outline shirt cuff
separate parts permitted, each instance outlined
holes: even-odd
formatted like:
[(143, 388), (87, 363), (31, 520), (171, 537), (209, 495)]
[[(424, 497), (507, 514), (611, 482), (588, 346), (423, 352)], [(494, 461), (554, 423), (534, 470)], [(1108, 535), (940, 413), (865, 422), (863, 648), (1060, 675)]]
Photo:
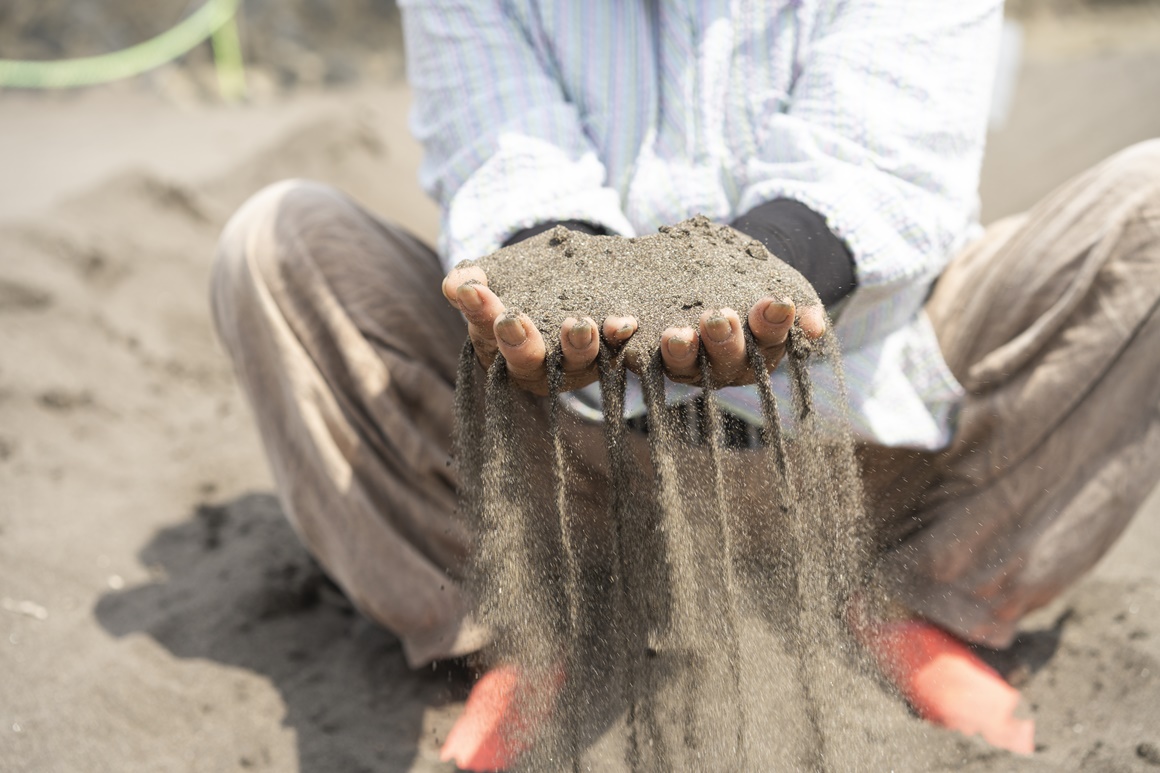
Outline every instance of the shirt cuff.
[(856, 287), (855, 264), (851, 253), (845, 242), (831, 231), (822, 216), (807, 206), (791, 199), (779, 198), (757, 206), (735, 219), (731, 225), (736, 229), (762, 242), (772, 254), (797, 270), (811, 283), (823, 304), (828, 308), (849, 295)]

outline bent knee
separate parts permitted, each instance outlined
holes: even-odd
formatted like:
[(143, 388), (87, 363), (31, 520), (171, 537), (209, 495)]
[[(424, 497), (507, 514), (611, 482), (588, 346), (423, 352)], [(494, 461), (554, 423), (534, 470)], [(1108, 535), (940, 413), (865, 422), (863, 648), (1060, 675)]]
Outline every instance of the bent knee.
[(1124, 157), (1125, 164), (1142, 167), (1150, 172), (1154, 180), (1160, 178), (1160, 138), (1152, 138), (1132, 145), (1119, 152), (1114, 158)]
[(286, 262), (302, 257), (302, 246), (310, 242), (309, 230), (311, 223), (334, 216), (336, 210), (352, 206), (342, 194), (328, 185), (304, 179), (288, 179), (268, 185), (250, 197), (229, 220), (222, 232), (211, 272), (210, 294), (213, 316), (219, 331), (223, 336), (232, 328), (240, 307), (252, 302), (259, 292), (257, 287), (269, 285), (268, 279), (282, 272)]
[(346, 199), (335, 189), (325, 184), (305, 179), (287, 179), (269, 185), (252, 195), (229, 220), (219, 241), (218, 260), (236, 260), (247, 254), (263, 260), (278, 257), (283, 251), (278, 248), (288, 240), (297, 240), (301, 230), (310, 221), (308, 214), (316, 215), (349, 205)]
[(1114, 250), (1110, 260), (1124, 262), (1123, 270), (1139, 275), (1140, 280), (1154, 284), (1156, 273), (1160, 268), (1160, 139), (1151, 139), (1128, 147), (1107, 159), (1100, 170), (1103, 175), (1109, 212), (1109, 221), (1120, 236), (1121, 249)]
[(229, 291), (243, 275), (256, 273), (261, 276), (269, 276), (271, 271), (277, 272), (282, 264), (302, 256), (301, 246), (312, 243), (311, 231), (344, 211), (348, 211), (354, 207), (339, 191), (323, 183), (301, 179), (287, 179), (269, 185), (252, 195), (228, 221), (219, 240), (213, 268), (213, 292)]
[(1130, 146), (1112, 155), (1104, 162), (1102, 172), (1110, 177), (1111, 185), (1129, 199), (1137, 199), (1141, 196), (1153, 202), (1160, 201), (1160, 139), (1150, 139)]

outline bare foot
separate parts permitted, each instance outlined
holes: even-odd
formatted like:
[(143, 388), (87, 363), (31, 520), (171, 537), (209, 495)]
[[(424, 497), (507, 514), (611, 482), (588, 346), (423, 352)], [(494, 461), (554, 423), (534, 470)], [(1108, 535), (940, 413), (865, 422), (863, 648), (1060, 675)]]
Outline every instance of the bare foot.
[(853, 626), (857, 637), (873, 656), (884, 675), (894, 683), (918, 714), (927, 720), (969, 736), (977, 734), (993, 746), (1023, 755), (1034, 753), (1034, 720), (1017, 718), (1014, 714), (1022, 695), (973, 653), (964, 643), (940, 628), (921, 620), (908, 619), (888, 622), (863, 621)]
[[(475, 265), (453, 269), (443, 280), (443, 295), (468, 319), (468, 331), (482, 365), (488, 368), (498, 352), (504, 355), (512, 381), (522, 388), (542, 396), (548, 392), (545, 360), (548, 347), (543, 337), (525, 314), (509, 314), (500, 299), (489, 289), (485, 272)], [(699, 343), (703, 341), (718, 386), (748, 384), (755, 377), (745, 356), (745, 340), (738, 312), (725, 308), (703, 313), (696, 328), (666, 328), (660, 342), (662, 357), (671, 380), (691, 384), (701, 380), (698, 358)], [(768, 297), (758, 301), (748, 310), (748, 323), (771, 371), (781, 361), (795, 317), (806, 335), (818, 339), (825, 331), (825, 313), (820, 305), (806, 307), (798, 312), (791, 300)], [(597, 380), (596, 360), (600, 345), (596, 322), (590, 318), (567, 318), (558, 334), (563, 354), (566, 390), (579, 388)], [(635, 317), (606, 317), (599, 328), (605, 339), (615, 344), (625, 344), (638, 329)]]

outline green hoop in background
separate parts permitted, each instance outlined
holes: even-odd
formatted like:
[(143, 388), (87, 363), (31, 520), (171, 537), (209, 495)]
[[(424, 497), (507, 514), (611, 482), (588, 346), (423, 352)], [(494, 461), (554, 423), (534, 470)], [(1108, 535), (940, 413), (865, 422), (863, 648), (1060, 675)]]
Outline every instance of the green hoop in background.
[(246, 92), (244, 67), (237, 25), (237, 12), (240, 0), (208, 0), (202, 7), (170, 29), (151, 39), (120, 51), (95, 56), (55, 61), (28, 61), (0, 59), (0, 88), (58, 89), (102, 84), (138, 75), (172, 61), (188, 52), (207, 38), (211, 40), (220, 92), (226, 101), (236, 101), (244, 97)]

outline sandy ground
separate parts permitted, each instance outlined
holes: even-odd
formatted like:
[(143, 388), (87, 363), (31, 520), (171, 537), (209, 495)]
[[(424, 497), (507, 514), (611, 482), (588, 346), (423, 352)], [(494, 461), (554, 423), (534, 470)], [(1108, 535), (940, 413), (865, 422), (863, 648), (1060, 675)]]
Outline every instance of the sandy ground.
[[(406, 90), (400, 88), (312, 95), (255, 108), (177, 107), (130, 90), (115, 89), (62, 99), (0, 94), (0, 496), (0, 771), (441, 771), (437, 747), (461, 707), (463, 684), (449, 671), (408, 672), (395, 639), (353, 612), (299, 546), (280, 514), (252, 425), (210, 326), (206, 303), (207, 272), (217, 233), (232, 210), (262, 184), (292, 175), (327, 179), (430, 240), (436, 215), (413, 181), (419, 152), (405, 131)], [(1039, 726), (1040, 749), (1031, 760), (1018, 760), (914, 725), (914, 736), (945, 748), (933, 770), (1160, 771), (1160, 495), (1153, 495), (1111, 554), (1066, 596), (1027, 622), (1029, 633), (1006, 665), (1021, 680)], [(1008, 123), (992, 138), (982, 187), (985, 220), (1024, 208), (1052, 186), (1119, 147), (1160, 133), (1160, 33), (1137, 21), (1072, 28), (1028, 27), (1025, 59)], [(894, 770), (914, 770), (912, 760), (900, 756)]]

